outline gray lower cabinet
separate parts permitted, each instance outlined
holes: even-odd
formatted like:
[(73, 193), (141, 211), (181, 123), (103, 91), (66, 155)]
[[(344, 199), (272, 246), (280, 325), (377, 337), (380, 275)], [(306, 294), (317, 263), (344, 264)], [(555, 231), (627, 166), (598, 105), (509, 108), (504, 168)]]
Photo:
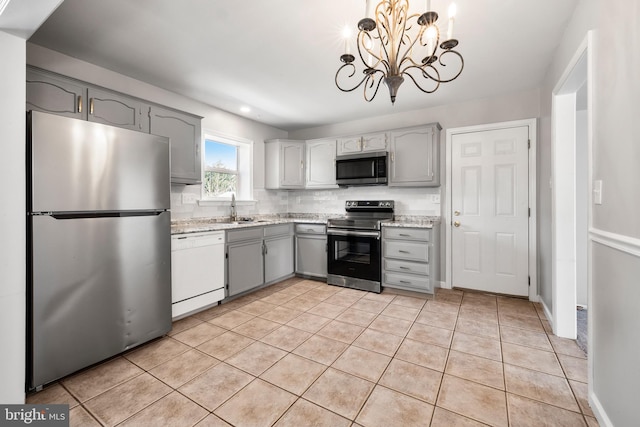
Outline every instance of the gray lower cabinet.
[(313, 224), (302, 223), (296, 224), (295, 247), (295, 271), (298, 275), (322, 278), (327, 278), (327, 244), (326, 227), (322, 224)]
[(150, 132), (155, 135), (169, 137), (171, 141), (171, 182), (176, 183), (192, 184), (201, 182), (201, 118), (161, 107), (151, 106), (149, 115), (150, 125)]
[(87, 115), (86, 111), (87, 93), (87, 87), (72, 80), (66, 80), (28, 68), (26, 72), (26, 111), (34, 110), (79, 119), (86, 119)]
[(293, 265), (293, 236), (289, 235), (285, 236), (269, 238), (264, 240), (265, 247), (264, 264), (264, 279), (265, 283), (270, 283), (292, 274), (294, 270)]
[(432, 228), (383, 227), (383, 239), (382, 246), (383, 254), (382, 277), (382, 286), (387, 287), (422, 292), (433, 293), (435, 284), (439, 279), (439, 224), (434, 224)]
[(88, 111), (88, 121), (100, 123), (132, 130), (144, 132), (149, 132), (149, 106), (141, 101), (134, 98), (120, 95), (112, 92), (90, 87), (87, 94), (89, 100)]
[(263, 227), (254, 227), (227, 231), (226, 237), (227, 247), (226, 251), (227, 265), (226, 272), (227, 296), (233, 296), (262, 285), (264, 281), (263, 240)]
[(234, 230), (228, 230), (226, 236), (227, 248), (226, 255), (227, 259), (226, 280), (228, 297), (237, 295), (284, 278), (289, 277), (293, 274), (293, 231), (291, 223), (265, 226), (250, 227)]

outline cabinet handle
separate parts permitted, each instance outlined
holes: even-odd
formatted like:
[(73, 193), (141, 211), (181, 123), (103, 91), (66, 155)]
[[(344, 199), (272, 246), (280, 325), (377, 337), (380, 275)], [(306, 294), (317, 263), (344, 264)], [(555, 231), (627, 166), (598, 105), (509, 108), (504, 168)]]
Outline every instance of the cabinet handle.
[(92, 115), (94, 114), (94, 99), (92, 98), (90, 98), (89, 107), (89, 114)]
[(410, 254), (410, 252), (405, 250), (400, 250), (397, 252), (405, 254)]
[(404, 237), (411, 237), (411, 235), (407, 234), (400, 233), (399, 236)]
[(411, 269), (405, 266), (400, 266), (399, 268), (403, 270), (409, 270)]
[(391, 161), (394, 162), (395, 160), (395, 152), (391, 152)]
[(78, 104), (77, 111), (78, 113), (82, 113), (82, 97), (80, 94), (78, 97)]
[(200, 151), (200, 143), (196, 144), (196, 153), (195, 153), (197, 158), (198, 158), (200, 154), (199, 155)]
[(409, 281), (401, 280), (398, 282), (405, 284), (411, 284), (411, 282)]

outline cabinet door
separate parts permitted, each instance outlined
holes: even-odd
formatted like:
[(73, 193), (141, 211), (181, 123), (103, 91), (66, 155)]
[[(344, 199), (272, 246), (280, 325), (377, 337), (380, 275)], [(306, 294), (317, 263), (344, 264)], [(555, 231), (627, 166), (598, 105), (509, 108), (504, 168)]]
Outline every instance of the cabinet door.
[(300, 142), (283, 142), (280, 147), (280, 167), (280, 183), (283, 188), (304, 188), (304, 143)]
[(141, 101), (108, 91), (92, 88), (88, 88), (88, 95), (89, 100), (88, 119), (90, 121), (132, 130), (145, 132), (149, 132), (149, 127), (148, 106)]
[(48, 75), (31, 69), (27, 69), (26, 76), (26, 110), (35, 110), (78, 119), (86, 119), (86, 87), (79, 84), (71, 80), (66, 80)]
[(294, 270), (293, 263), (294, 258), (293, 249), (293, 236), (286, 236), (278, 238), (265, 239), (264, 270), (264, 275), (265, 283), (269, 283), (292, 274)]
[(439, 186), (438, 152), (439, 136), (439, 126), (433, 126), (396, 131), (391, 132), (389, 178), (389, 186)]
[(247, 291), (263, 284), (263, 251), (262, 240), (257, 241), (228, 245), (227, 250), (228, 259), (227, 264), (228, 296), (232, 296)]
[(171, 141), (171, 181), (175, 183), (193, 184), (201, 182), (201, 118), (158, 107), (152, 106), (150, 110), (150, 130), (152, 134), (169, 137)]
[(359, 136), (356, 137), (342, 138), (338, 140), (337, 154), (339, 155), (355, 153), (360, 152), (362, 147), (362, 138)]
[(327, 240), (326, 236), (297, 235), (296, 238), (296, 260), (295, 265), (296, 269), (296, 273), (306, 275), (327, 278)]
[(323, 140), (319, 141), (308, 141), (306, 147), (306, 188), (336, 188), (335, 169), (336, 145), (336, 140)]
[(365, 152), (368, 151), (387, 151), (387, 137), (386, 133), (377, 133), (375, 134), (369, 134), (362, 137), (362, 147), (361, 151)]

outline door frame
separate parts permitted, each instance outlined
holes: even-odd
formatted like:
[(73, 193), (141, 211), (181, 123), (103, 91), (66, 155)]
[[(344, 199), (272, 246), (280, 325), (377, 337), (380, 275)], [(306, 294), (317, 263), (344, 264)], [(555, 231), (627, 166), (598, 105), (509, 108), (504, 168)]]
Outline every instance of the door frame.
[(538, 301), (537, 246), (537, 209), (536, 198), (537, 192), (536, 188), (537, 154), (537, 130), (538, 122), (536, 118), (471, 126), (446, 129), (446, 158), (445, 162), (446, 166), (445, 181), (444, 221), (442, 225), (445, 230), (445, 279), (442, 283), (444, 288), (452, 289), (452, 208), (451, 204), (452, 198), (452, 139), (454, 135), (474, 132), (498, 130), (508, 128), (527, 126), (529, 130), (529, 136), (530, 144), (528, 166), (528, 199), (530, 210), (530, 215), (528, 223), (529, 250), (528, 259), (529, 276), (530, 276), (529, 301)]
[[(586, 215), (587, 229), (592, 230), (593, 188), (592, 147), (593, 129), (593, 79), (594, 62), (593, 47), (593, 31), (589, 31), (567, 65), (552, 91), (551, 137), (552, 193), (552, 308), (543, 303), (545, 312), (550, 321), (554, 333), (560, 337), (575, 339), (577, 333), (576, 306), (577, 268), (586, 270), (587, 278), (587, 306), (591, 305), (592, 298), (591, 281), (591, 245), (588, 243), (587, 265), (583, 265), (578, 262), (576, 254), (576, 215)], [(576, 187), (575, 170), (577, 144), (576, 137), (576, 93), (586, 81), (588, 95), (587, 108), (587, 212), (577, 212), (575, 196)], [(591, 354), (591, 344), (592, 310), (588, 310), (588, 354)], [(567, 164), (573, 165), (569, 171), (566, 167)]]

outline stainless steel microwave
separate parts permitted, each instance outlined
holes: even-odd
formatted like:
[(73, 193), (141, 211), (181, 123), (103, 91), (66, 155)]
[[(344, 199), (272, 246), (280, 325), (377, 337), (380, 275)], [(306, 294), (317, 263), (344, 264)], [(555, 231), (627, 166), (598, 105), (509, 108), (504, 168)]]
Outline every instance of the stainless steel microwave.
[(385, 151), (378, 151), (374, 152), (360, 153), (355, 154), (336, 156), (336, 183), (341, 186), (364, 185), (387, 185), (387, 163), (388, 153)]

